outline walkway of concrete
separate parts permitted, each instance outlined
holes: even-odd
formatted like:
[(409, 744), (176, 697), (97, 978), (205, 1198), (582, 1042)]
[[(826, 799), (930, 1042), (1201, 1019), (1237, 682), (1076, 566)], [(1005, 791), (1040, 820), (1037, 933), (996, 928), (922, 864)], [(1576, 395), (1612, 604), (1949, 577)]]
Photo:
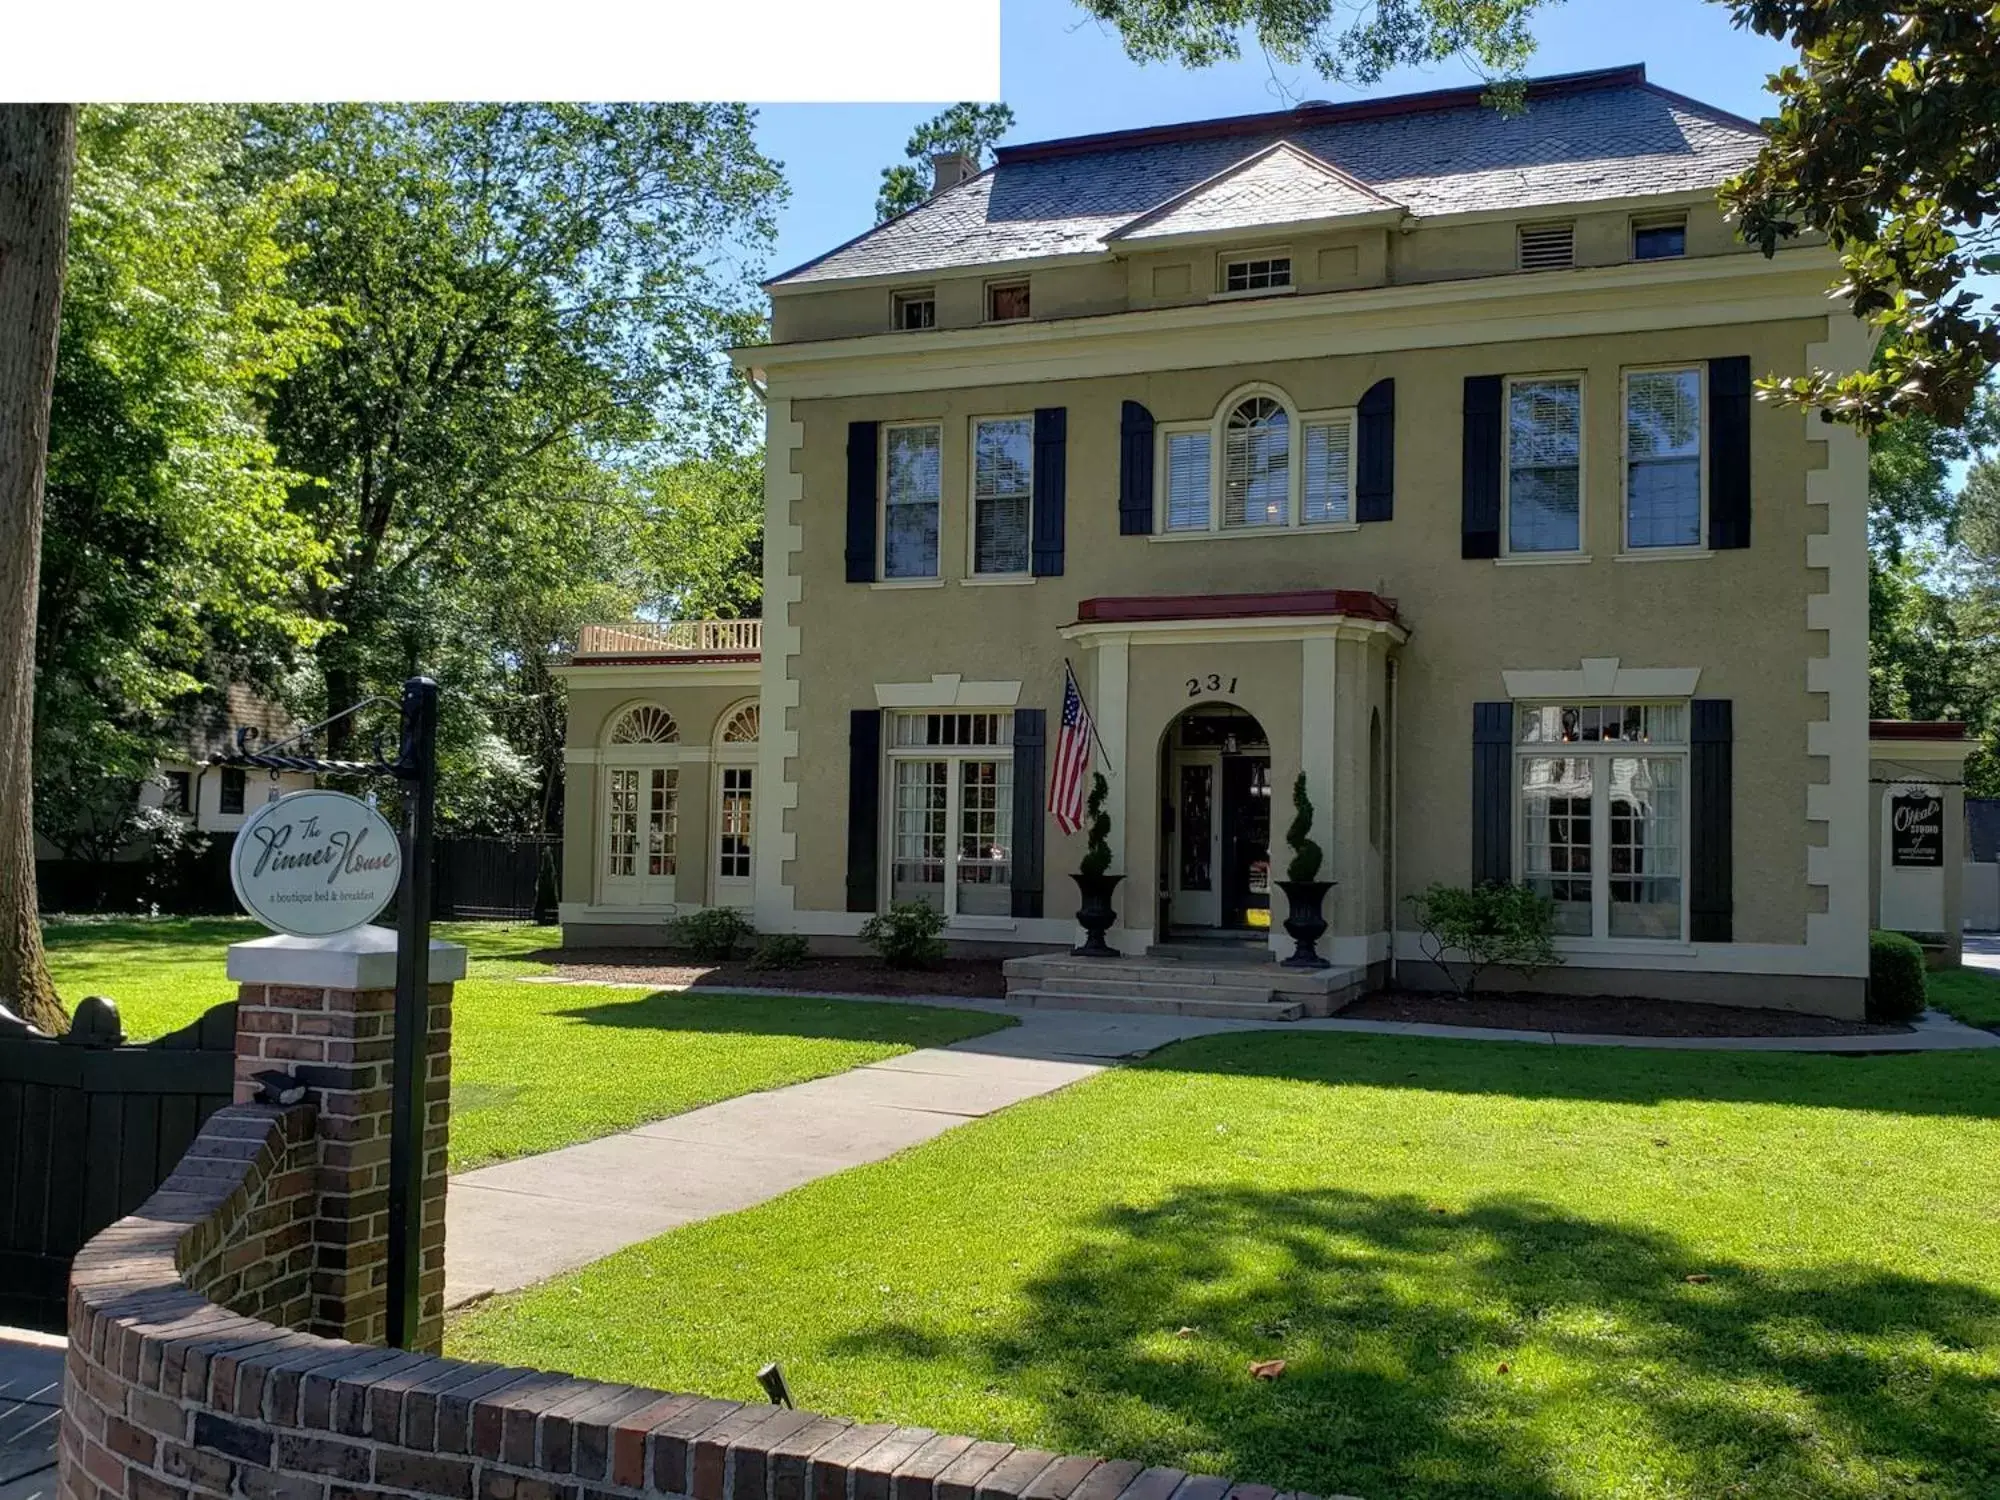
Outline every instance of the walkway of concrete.
[(63, 1338), (0, 1326), (0, 1500), (53, 1500), (56, 1490), (56, 1450), (65, 1345)]
[(2000, 933), (1967, 933), (1962, 936), (1963, 950), (1963, 962), (1970, 966), (2000, 971)]
[(1884, 1052), (2000, 1047), (2000, 1037), (1932, 1014), (1907, 1035), (1800, 1038), (1656, 1038), (1576, 1035), (1333, 1019), (1286, 1023), (1015, 1008), (956, 997), (896, 997), (898, 1003), (928, 1003), (1012, 1015), (1019, 1026), (786, 1088), (742, 1096), (602, 1139), (454, 1176), (448, 1198), (446, 1306), (530, 1285), (686, 1224), (756, 1205), (819, 1177), (881, 1159), (1014, 1103), (1054, 1091), (1117, 1062), (1190, 1037), (1256, 1029), (1495, 1040), (1545, 1045), (1741, 1051)]

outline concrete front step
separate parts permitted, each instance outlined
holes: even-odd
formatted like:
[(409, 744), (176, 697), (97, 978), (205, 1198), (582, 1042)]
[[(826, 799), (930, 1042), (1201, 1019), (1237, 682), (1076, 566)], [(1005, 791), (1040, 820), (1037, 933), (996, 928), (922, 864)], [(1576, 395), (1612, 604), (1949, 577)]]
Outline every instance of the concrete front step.
[(1301, 1020), (1307, 1013), (1306, 1003), (1296, 1000), (1219, 998), (1222, 993), (1241, 994), (1248, 993), (1215, 991), (1216, 999), (1180, 999), (1137, 994), (1077, 993), (1057, 989), (1009, 988), (1008, 1004), (1030, 1007), (1120, 1013), (1161, 1014), (1209, 1018), (1272, 1021)]
[(1268, 1003), (1273, 995), (1273, 986), (1259, 977), (1246, 976), (1226, 982), (1185, 982), (1155, 978), (1113, 978), (1065, 973), (1060, 975), (1045, 975), (1032, 987), (1063, 991), (1067, 994), (1125, 996), (1137, 994), (1149, 999), (1204, 1001), (1226, 1000)]
[(1192, 962), (1128, 956), (1114, 959), (1081, 959), (1064, 954), (1028, 955), (1007, 960), (1002, 967), (1010, 987), (1043, 986), (1073, 990), (1072, 981), (1088, 981), (1090, 989), (1105, 981), (1136, 988), (1159, 984), (1235, 990), (1249, 988), (1276, 990), (1291, 997), (1344, 995), (1361, 976), (1358, 970), (1336, 968), (1317, 970), (1288, 969), (1274, 962), (1255, 965), (1228, 964), (1207, 966)]

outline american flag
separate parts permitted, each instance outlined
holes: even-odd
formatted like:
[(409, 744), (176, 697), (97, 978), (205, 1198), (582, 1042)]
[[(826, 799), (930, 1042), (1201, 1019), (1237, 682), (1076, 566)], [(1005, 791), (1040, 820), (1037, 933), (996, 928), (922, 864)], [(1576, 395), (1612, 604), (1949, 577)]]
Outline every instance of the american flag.
[(1088, 768), (1094, 731), (1093, 722), (1071, 671), (1066, 663), (1064, 699), (1049, 796), (1049, 809), (1064, 834), (1073, 834), (1083, 825), (1085, 811), (1084, 777)]

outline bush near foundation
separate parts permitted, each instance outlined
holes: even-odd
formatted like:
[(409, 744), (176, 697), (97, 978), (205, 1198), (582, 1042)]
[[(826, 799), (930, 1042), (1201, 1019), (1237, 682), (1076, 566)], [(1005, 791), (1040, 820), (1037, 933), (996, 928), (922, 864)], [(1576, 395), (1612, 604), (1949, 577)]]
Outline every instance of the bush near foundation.
[(775, 933), (760, 938), (749, 960), (749, 968), (760, 970), (792, 970), (804, 966), (811, 956), (809, 943), (803, 935), (792, 933)]
[(1866, 1010), (1867, 1020), (1882, 1023), (1908, 1022), (1920, 1016), (1926, 1007), (1925, 956), (1917, 941), (1899, 932), (1877, 930), (1870, 933), (1870, 973)]
[(1512, 966), (1530, 974), (1563, 962), (1553, 944), (1555, 903), (1526, 885), (1490, 881), (1467, 889), (1436, 883), (1409, 899), (1425, 952), (1444, 974), (1460, 998), (1471, 998), (1481, 974), (1496, 963)]
[(893, 902), (887, 913), (874, 916), (862, 927), (859, 936), (862, 942), (873, 948), (886, 965), (893, 968), (923, 968), (940, 961), (946, 954), (946, 945), (941, 935), (944, 924), (943, 914), (936, 908), (923, 901)]
[(755, 935), (753, 926), (737, 909), (727, 907), (711, 907), (679, 918), (672, 924), (674, 947), (699, 962), (726, 962)]

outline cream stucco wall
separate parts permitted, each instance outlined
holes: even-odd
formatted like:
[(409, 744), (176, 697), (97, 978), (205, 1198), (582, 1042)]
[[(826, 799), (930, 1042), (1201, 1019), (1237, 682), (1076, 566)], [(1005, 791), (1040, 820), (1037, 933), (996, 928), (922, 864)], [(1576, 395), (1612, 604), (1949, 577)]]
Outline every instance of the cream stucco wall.
[[(1807, 472), (1826, 461), (1801, 414), (1758, 403), (1753, 413), (1754, 546), (1712, 555), (1626, 562), (1620, 553), (1620, 373), (1627, 366), (1747, 354), (1760, 372), (1804, 369), (1807, 344), (1826, 338), (1824, 318), (1183, 370), (1120, 377), (791, 402), (803, 445), (791, 455), (802, 490), (796, 502), (799, 654), (786, 671), (798, 684), (794, 891), (797, 908), (839, 913), (844, 905), (847, 710), (874, 703), (874, 685), (946, 673), (1023, 682), (1020, 704), (1057, 710), (1064, 654), (1094, 683), (1093, 647), (1061, 637), (1083, 598), (1358, 587), (1395, 599), (1412, 640), (1399, 653), (1398, 894), (1469, 878), (1468, 800), (1472, 703), (1506, 697), (1503, 669), (1575, 668), (1583, 657), (1617, 657), (1628, 667), (1700, 668), (1698, 695), (1735, 700), (1735, 934), (1739, 945), (1801, 945), (1820, 894), (1807, 888), (1808, 785), (1827, 779), (1824, 759), (1807, 754), (1806, 722), (1826, 716), (1824, 695), (1807, 691), (1807, 659), (1826, 653), (1824, 632), (1807, 628), (1807, 597), (1826, 588), (1825, 572), (1806, 567), (1808, 534), (1826, 525), (1826, 511), (1807, 505)], [(1396, 519), (1346, 532), (1172, 540), (1117, 535), (1119, 403), (1138, 399), (1162, 422), (1206, 418), (1233, 388), (1252, 378), (1280, 385), (1302, 409), (1347, 406), (1384, 376), (1397, 380)], [(1459, 558), (1461, 390), (1465, 375), (1577, 370), (1585, 374), (1586, 562), (1514, 565)], [(1009, 588), (964, 583), (969, 423), (975, 416), (1057, 404), (1069, 409), (1066, 575)], [(869, 587), (843, 579), (846, 423), (916, 419), (944, 423), (943, 581), (924, 587)], [(1154, 746), (1186, 678), (1229, 669), (1279, 747), (1299, 734), (1298, 646), (1133, 646), (1123, 868), (1152, 870)], [(1044, 879), (1051, 916), (1062, 910), (1081, 844), (1050, 835)], [(1379, 916), (1379, 901), (1363, 905), (1369, 874), (1348, 863), (1339, 898), (1342, 923), (1354, 931)], [(1297, 751), (1274, 753), (1274, 788), (1288, 791)], [(1359, 673), (1372, 709), (1384, 708), (1376, 673)]]

